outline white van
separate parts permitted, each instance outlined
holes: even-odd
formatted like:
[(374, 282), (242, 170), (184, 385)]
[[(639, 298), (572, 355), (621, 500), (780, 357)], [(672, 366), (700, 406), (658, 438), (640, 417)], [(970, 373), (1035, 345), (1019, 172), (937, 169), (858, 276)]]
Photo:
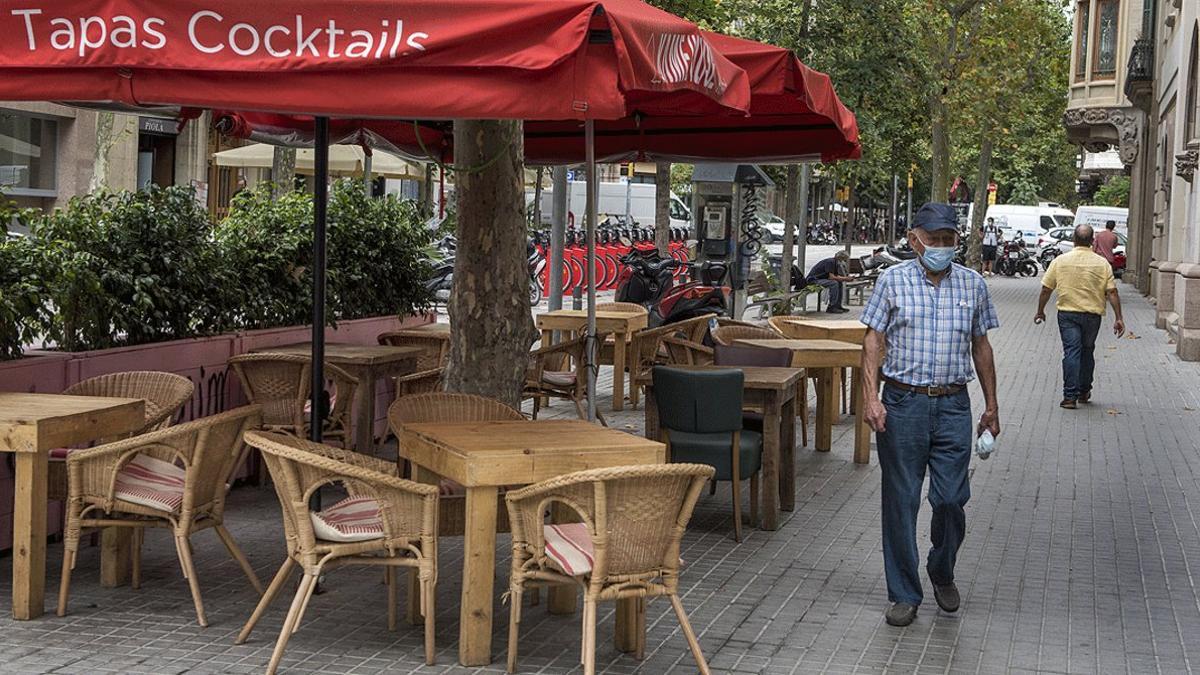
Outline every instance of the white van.
[(1090, 225), (1097, 230), (1103, 229), (1108, 221), (1116, 221), (1116, 231), (1127, 235), (1129, 212), (1128, 208), (1091, 205), (1082, 205), (1077, 208), (1074, 221), (1075, 225), (1084, 224)]
[(1075, 216), (1070, 210), (1051, 203), (1044, 203), (1037, 206), (1015, 205), (993, 205), (988, 208), (986, 217), (994, 219), (995, 225), (1000, 229), (1006, 240), (1024, 238), (1029, 246), (1035, 245), (1040, 235), (1053, 228), (1073, 226)]
[[(652, 226), (655, 220), (655, 204), (656, 186), (652, 183), (634, 183), (628, 185), (629, 208), (633, 219), (642, 226)], [(600, 182), (597, 198), (597, 210), (601, 223), (605, 215), (622, 216), (626, 213), (627, 183), (621, 182)], [(586, 181), (572, 181), (569, 185), (567, 205), (570, 219), (577, 227), (582, 227), (586, 198)], [(670, 199), (670, 223), (672, 227), (691, 227), (690, 210), (679, 197), (672, 193)], [(553, 211), (553, 188), (544, 188), (541, 194), (541, 217), (543, 225), (549, 225)], [(533, 191), (526, 188), (527, 200), (532, 203)]]

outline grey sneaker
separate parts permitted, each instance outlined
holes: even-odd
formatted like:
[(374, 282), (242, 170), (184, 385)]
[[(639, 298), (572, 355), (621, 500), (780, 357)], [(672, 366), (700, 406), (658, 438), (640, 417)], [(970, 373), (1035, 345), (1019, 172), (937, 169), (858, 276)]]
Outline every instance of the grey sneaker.
[(935, 598), (938, 605), (944, 612), (953, 613), (959, 609), (960, 603), (960, 594), (955, 584), (952, 582), (945, 585), (940, 585), (934, 584), (933, 587)]
[(907, 626), (913, 622), (917, 614), (918, 606), (906, 603), (895, 603), (885, 614), (885, 619), (888, 624), (892, 626), (901, 627)]

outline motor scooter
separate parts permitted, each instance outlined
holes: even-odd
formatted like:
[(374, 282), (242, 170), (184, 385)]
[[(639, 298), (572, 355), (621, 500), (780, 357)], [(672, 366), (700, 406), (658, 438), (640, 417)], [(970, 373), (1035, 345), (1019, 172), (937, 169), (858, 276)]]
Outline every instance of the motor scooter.
[(674, 285), (674, 271), (684, 264), (673, 258), (662, 258), (655, 249), (641, 250), (634, 248), (621, 259), (623, 267), (615, 299), (619, 302), (630, 302), (640, 304), (648, 309), (648, 325), (653, 328), (709, 313), (727, 314), (731, 305), (731, 289), (723, 284), (728, 270), (723, 263), (707, 262), (701, 266), (692, 265), (693, 280), (679, 285)]

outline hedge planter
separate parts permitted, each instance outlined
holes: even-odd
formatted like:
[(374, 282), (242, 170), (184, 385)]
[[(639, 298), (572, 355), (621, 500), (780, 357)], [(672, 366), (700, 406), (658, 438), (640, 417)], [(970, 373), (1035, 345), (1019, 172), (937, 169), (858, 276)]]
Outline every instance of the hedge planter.
[[(245, 404), (241, 387), (225, 365), (232, 356), (311, 340), (311, 327), (297, 326), (82, 352), (30, 351), (22, 359), (0, 362), (0, 391), (57, 393), (80, 381), (109, 373), (136, 370), (158, 370), (182, 375), (196, 384), (196, 392), (180, 413), (179, 422), (211, 415)], [(376, 336), (383, 332), (434, 322), (432, 314), (401, 318), (390, 316), (347, 321), (326, 329), (326, 341), (353, 344), (376, 344)], [(0, 551), (11, 548), (12, 476), (6, 462), (0, 462)], [(386, 412), (394, 394), (390, 382), (380, 382), (376, 394), (376, 434), (386, 429)], [(56, 535), (61, 529), (62, 520), (60, 503), (51, 502), (47, 531)], [(257, 461), (251, 461), (238, 477), (257, 476)]]

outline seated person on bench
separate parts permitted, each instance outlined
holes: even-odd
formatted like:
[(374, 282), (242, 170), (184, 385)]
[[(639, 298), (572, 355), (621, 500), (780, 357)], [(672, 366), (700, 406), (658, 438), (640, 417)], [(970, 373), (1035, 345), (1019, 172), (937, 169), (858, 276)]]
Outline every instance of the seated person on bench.
[(841, 305), (844, 292), (843, 282), (854, 280), (848, 270), (849, 255), (844, 251), (838, 251), (834, 257), (823, 260), (816, 264), (805, 279), (804, 284), (815, 284), (826, 288), (828, 293), (828, 304), (826, 309), (827, 313), (845, 313), (849, 311)]

